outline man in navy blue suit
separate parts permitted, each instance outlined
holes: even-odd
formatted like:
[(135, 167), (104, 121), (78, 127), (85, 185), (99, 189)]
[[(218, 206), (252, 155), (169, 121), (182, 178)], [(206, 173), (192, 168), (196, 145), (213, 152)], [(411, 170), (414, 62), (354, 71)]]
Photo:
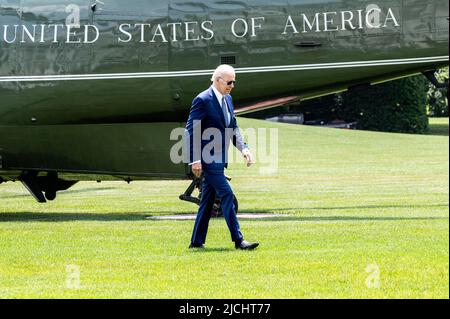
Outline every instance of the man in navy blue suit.
[(221, 65), (215, 71), (211, 79), (213, 83), (211, 87), (197, 96), (193, 101), (185, 132), (185, 140), (189, 157), (188, 161), (195, 176), (199, 177), (204, 173), (204, 178), (202, 186), (202, 197), (189, 248), (204, 248), (210, 218), (216, 195), (221, 199), (221, 207), (233, 240), (236, 249), (251, 250), (255, 249), (259, 244), (245, 241), (238, 222), (233, 192), (224, 174), (224, 170), (228, 165), (228, 149), (231, 141), (245, 157), (248, 167), (253, 164), (252, 154), (243, 139), (240, 133), (234, 113), (233, 103), (230, 94), (236, 83), (236, 76), (235, 71), (230, 65)]

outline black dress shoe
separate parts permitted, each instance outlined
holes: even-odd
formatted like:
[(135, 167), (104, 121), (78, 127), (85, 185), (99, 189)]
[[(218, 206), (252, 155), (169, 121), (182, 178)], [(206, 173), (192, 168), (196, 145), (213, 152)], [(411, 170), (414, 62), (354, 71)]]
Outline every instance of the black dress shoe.
[(200, 245), (194, 244), (191, 243), (189, 247), (189, 249), (204, 249), (205, 247), (204, 245)]
[(235, 248), (237, 249), (246, 250), (252, 250), (258, 247), (259, 245), (259, 243), (250, 243), (246, 241), (242, 241), (240, 244), (235, 244)]

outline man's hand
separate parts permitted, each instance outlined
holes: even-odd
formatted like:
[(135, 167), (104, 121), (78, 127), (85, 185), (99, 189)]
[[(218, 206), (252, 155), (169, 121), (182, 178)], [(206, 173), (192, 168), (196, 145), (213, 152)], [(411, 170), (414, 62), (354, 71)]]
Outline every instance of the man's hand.
[(247, 162), (247, 167), (249, 167), (254, 164), (252, 152), (251, 154), (250, 150), (247, 149), (243, 151), (243, 154)]
[(194, 175), (198, 178), (202, 175), (202, 166), (201, 162), (197, 162), (199, 163), (194, 163), (192, 166), (192, 171)]

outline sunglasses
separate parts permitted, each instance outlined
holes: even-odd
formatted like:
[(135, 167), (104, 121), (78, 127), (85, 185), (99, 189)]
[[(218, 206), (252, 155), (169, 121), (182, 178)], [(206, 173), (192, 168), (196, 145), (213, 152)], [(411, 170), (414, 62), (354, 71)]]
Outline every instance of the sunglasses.
[(223, 78), (219, 78), (221, 79), (225, 82), (226, 82), (227, 85), (230, 86), (233, 84), (236, 84), (236, 81), (228, 81), (228, 82), (223, 79)]

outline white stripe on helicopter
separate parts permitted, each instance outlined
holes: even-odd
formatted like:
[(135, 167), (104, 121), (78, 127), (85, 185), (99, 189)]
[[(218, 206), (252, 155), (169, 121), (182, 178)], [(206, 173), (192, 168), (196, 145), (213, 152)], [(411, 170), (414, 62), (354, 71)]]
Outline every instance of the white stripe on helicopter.
[[(444, 62), (449, 61), (449, 56), (438, 56), (434, 57), (413, 58), (405, 59), (380, 60), (370, 61), (360, 61), (333, 63), (313, 64), (278, 66), (240, 68), (236, 68), (236, 73), (241, 74), (271, 72), (304, 71), (309, 70), (368, 67), (397, 65), (418, 64)], [(20, 82), (53, 81), (99, 80), (128, 79), (151, 78), (164, 78), (187, 77), (211, 75), (214, 70), (194, 70), (190, 71), (179, 71), (157, 72), (129, 73), (95, 74), (63, 75), (18, 76), (0, 76), (0, 82)]]

